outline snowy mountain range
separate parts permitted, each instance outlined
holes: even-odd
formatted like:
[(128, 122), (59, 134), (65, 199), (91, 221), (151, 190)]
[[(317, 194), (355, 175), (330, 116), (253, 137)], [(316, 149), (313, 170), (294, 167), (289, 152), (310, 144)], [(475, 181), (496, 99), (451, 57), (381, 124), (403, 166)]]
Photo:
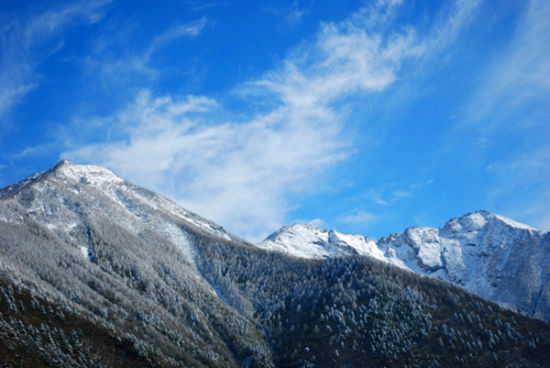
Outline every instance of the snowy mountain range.
[(308, 224), (296, 224), (284, 227), (257, 245), (262, 248), (286, 253), (296, 257), (312, 259), (356, 255), (369, 256), (379, 260), (419, 274), (437, 278), (465, 288), (485, 298), (532, 316), (550, 321), (550, 233), (545, 233), (497, 214), (485, 211), (478, 211), (450, 220), (442, 228), (424, 227), (411, 227), (401, 233), (383, 237), (377, 241), (361, 235), (340, 233), (334, 230), (327, 231)]
[(532, 306), (534, 316), (547, 318), (547, 265), (548, 235), (483, 211), (450, 222), (441, 229), (416, 228), (376, 241), (362, 236), (325, 231), (308, 225), (294, 225), (283, 229), (258, 246), (237, 237), (216, 224), (182, 208), (165, 197), (125, 181), (104, 167), (61, 163), (0, 190), (0, 360), (8, 366), (27, 367), (68, 366), (99, 367), (264, 367), (405, 366), (414, 367), (472, 365), (485, 367), (514, 364), (518, 366), (537, 367), (550, 366), (550, 324), (512, 312), (443, 281), (418, 275), (432, 275), (462, 286), (478, 285), (477, 292), (492, 291), (504, 303)]

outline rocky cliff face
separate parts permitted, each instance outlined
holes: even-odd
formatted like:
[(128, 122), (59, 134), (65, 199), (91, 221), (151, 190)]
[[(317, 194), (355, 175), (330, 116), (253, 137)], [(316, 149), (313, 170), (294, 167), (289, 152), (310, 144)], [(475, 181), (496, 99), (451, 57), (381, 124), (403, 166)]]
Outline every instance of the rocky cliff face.
[(366, 255), (417, 273), (441, 279), (465, 288), (483, 297), (497, 302), (510, 308), (541, 319), (550, 320), (550, 233), (543, 233), (533, 228), (496, 214), (485, 211), (477, 211), (449, 221), (442, 228), (424, 227), (407, 228), (403, 233), (393, 234), (376, 241), (360, 235), (342, 234), (333, 230), (327, 231), (308, 225), (298, 224), (283, 228), (269, 237), (258, 245), (263, 248), (284, 252), (298, 257), (315, 258), (346, 256), (355, 254)]

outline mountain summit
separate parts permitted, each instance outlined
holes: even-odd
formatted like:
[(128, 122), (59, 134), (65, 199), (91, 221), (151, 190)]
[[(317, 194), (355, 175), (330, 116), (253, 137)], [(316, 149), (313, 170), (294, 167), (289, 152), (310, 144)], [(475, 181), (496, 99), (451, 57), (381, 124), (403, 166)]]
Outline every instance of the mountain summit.
[(262, 242), (257, 245), (261, 248), (283, 252), (297, 257), (310, 258), (322, 258), (333, 257), (357, 254), (362, 255), (367, 255), (384, 260), (384, 255), (376, 247), (375, 241), (361, 235), (344, 234), (333, 230), (327, 231), (311, 224), (304, 224), (298, 223), (293, 225), (284, 227), (269, 236)]
[(197, 238), (206, 238), (228, 243), (240, 240), (218, 225), (180, 207), (165, 197), (127, 182), (104, 167), (89, 165), (74, 165), (65, 159), (48, 170), (37, 173), (20, 182), (0, 190), (0, 266), (13, 278), (25, 281), (37, 295), (52, 300), (85, 317), (90, 312), (106, 326), (117, 326), (116, 336), (136, 343), (136, 353), (152, 356), (157, 348), (161, 355), (184, 363), (188, 366), (217, 365), (238, 366), (243, 359), (269, 360), (268, 346), (255, 326), (220, 299), (215, 289), (202, 276), (197, 265), (200, 259)]
[(442, 228), (424, 227), (411, 227), (400, 233), (381, 238), (377, 242), (362, 235), (340, 233), (334, 230), (327, 231), (311, 225), (297, 224), (284, 227), (257, 245), (262, 248), (277, 251), (304, 258), (323, 258), (356, 255), (366, 255), (401, 268), (456, 284), (484, 297), (521, 312), (541, 319), (550, 320), (550, 233), (545, 233), (500, 215), (486, 211), (477, 211), (448, 221)]

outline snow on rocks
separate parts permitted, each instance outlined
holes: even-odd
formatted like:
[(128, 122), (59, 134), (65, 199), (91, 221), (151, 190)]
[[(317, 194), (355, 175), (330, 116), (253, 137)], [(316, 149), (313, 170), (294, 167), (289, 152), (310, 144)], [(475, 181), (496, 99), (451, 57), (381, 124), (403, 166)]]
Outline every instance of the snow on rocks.
[(334, 231), (327, 231), (310, 224), (296, 224), (284, 227), (261, 242), (258, 246), (265, 249), (274, 250), (292, 255), (296, 257), (307, 258), (321, 258), (345, 256), (352, 254), (371, 254), (383, 258), (383, 254), (377, 249), (373, 240), (360, 235), (345, 234)]
[(84, 246), (80, 246), (80, 251), (83, 257), (89, 261), (92, 261), (91, 253), (89, 248)]
[[(174, 245), (190, 263), (194, 264), (195, 252), (189, 238), (189, 231), (196, 231), (227, 240), (236, 239), (236, 237), (228, 233), (220, 226), (180, 207), (175, 203), (159, 194), (146, 190), (126, 181), (104, 167), (92, 165), (76, 165), (67, 160), (63, 160), (48, 170), (35, 174), (20, 182), (0, 190), (0, 198), (12, 198), (20, 204), (49, 230), (64, 239), (70, 238), (72, 229), (78, 226), (86, 227), (86, 222), (98, 220), (98, 216), (111, 221), (122, 227), (130, 234), (140, 237), (146, 232), (154, 232)], [(17, 195), (23, 191), (25, 195)]]
[(477, 211), (449, 221), (441, 228), (425, 227), (412, 227), (399, 234), (393, 234), (375, 241), (361, 235), (339, 233), (333, 230), (327, 231), (311, 225), (298, 224), (284, 227), (257, 245), (262, 248), (281, 252), (304, 258), (322, 258), (338, 256), (366, 255), (401, 268), (456, 284), (484, 297), (550, 321), (550, 292), (544, 288), (550, 281), (550, 268), (547, 261), (550, 257), (550, 247), (545, 245), (543, 238), (549, 236), (533, 228), (500, 215), (485, 211)]

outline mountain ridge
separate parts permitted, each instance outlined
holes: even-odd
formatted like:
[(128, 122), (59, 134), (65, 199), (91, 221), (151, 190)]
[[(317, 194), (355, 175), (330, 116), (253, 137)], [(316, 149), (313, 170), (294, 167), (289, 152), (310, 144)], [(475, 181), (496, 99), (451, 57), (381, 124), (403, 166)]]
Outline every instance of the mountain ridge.
[[(261, 248), (283, 252), (302, 258), (323, 258), (358, 254), (372, 257), (404, 269), (443, 280), (465, 288), (483, 297), (500, 303), (505, 306), (545, 320), (550, 320), (550, 271), (545, 261), (550, 258), (550, 234), (489, 211), (480, 210), (466, 214), (458, 218), (452, 218), (439, 228), (418, 226), (406, 228), (402, 233), (397, 233), (382, 237), (377, 241), (355, 234), (342, 234), (333, 230), (327, 231), (313, 225), (296, 224), (283, 227), (258, 244)], [(340, 234), (339, 241), (344, 243), (325, 241), (327, 234)], [(346, 243), (346, 239), (359, 240), (360, 244)], [(320, 242), (324, 247), (318, 247)]]

